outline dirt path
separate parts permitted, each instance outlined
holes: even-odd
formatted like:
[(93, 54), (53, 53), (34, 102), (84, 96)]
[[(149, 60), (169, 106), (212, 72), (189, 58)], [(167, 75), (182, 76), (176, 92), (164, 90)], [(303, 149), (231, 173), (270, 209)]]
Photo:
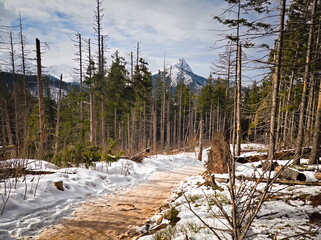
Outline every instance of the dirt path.
[(154, 174), (148, 181), (133, 188), (116, 193), (103, 198), (99, 198), (93, 202), (88, 202), (77, 208), (72, 216), (62, 221), (56, 225), (46, 229), (35, 239), (39, 240), (85, 240), (130, 239), (137, 235), (136, 226), (144, 225), (147, 219), (153, 215), (169, 198), (173, 189), (180, 181), (189, 176), (196, 175), (204, 171), (204, 167), (195, 166), (193, 167), (188, 167), (169, 172), (162, 172)]

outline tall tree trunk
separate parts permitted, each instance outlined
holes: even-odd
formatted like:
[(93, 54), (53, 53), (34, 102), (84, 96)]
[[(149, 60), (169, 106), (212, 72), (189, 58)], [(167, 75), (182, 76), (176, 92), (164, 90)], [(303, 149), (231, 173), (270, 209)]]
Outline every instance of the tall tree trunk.
[(3, 116), (6, 127), (6, 134), (3, 135), (6, 136), (7, 136), (8, 142), (9, 145), (13, 145), (12, 131), (11, 130), (10, 121), (8, 111), (7, 105), (6, 101), (2, 98), (0, 96), (0, 101), (2, 106), (3, 112)]
[(101, 96), (100, 111), (101, 117), (100, 122), (101, 120), (101, 147), (104, 148), (106, 147), (106, 134), (105, 121), (105, 117), (104, 112), (105, 114), (104, 99), (102, 94)]
[(317, 0), (313, 0), (312, 16), (311, 23), (309, 30), (309, 33), (307, 47), (307, 51), (305, 64), (305, 68), (303, 82), (302, 97), (300, 105), (299, 125), (298, 132), (296, 146), (296, 151), (294, 160), (293, 164), (300, 164), (300, 160), (302, 153), (302, 149), (304, 138), (304, 128), (306, 127), (305, 122), (305, 117), (307, 97), (307, 92), (310, 74), (310, 67), (311, 62), (312, 50), (314, 31), (315, 16), (317, 5)]
[(84, 140), (84, 128), (83, 123), (84, 119), (83, 106), (83, 74), (82, 67), (83, 69), (82, 62), (82, 46), (81, 33), (80, 35), (79, 33), (75, 35), (78, 37), (79, 56), (79, 73), (80, 91), (80, 111), (81, 129), (81, 139)]
[(28, 99), (28, 89), (26, 79), (26, 66), (25, 62), (26, 56), (25, 47), (25, 43), (23, 33), (23, 29), (21, 15), (19, 11), (19, 32), (21, 51), (21, 57), (22, 63), (21, 68), (22, 66), (23, 84), (23, 95), (24, 103), (23, 108), (24, 108), (23, 112), (22, 121), (21, 126), (22, 124), (22, 128), (23, 144), (22, 142), (23, 146), (22, 154), (26, 157), (27, 153), (27, 133), (28, 135), (27, 128), (27, 123), (29, 115), (30, 109), (30, 105)]
[(130, 153), (132, 151), (131, 146), (131, 141), (129, 140), (131, 140), (130, 125), (130, 115), (128, 112), (127, 117), (127, 147)]
[(275, 69), (273, 74), (272, 85), (273, 83), (272, 95), (272, 99), (271, 114), (270, 121), (269, 142), (269, 148), (268, 159), (272, 160), (274, 158), (275, 148), (275, 143), (276, 119), (278, 104), (279, 86), (281, 79), (281, 66), (282, 56), (283, 42), (284, 28), (285, 14), (286, 4), (286, 0), (282, 0), (281, 4), (280, 25), (276, 55), (276, 60)]
[(90, 90), (89, 97), (90, 95), (90, 143), (94, 145), (96, 145), (96, 122), (95, 105), (95, 98), (93, 90)]
[[(167, 116), (166, 121), (167, 119), (166, 128), (166, 153), (168, 154), (170, 153), (170, 149), (171, 133), (170, 115), (171, 107), (171, 87), (169, 82), (168, 91), (167, 108)], [(170, 81), (171, 83), (171, 73), (172, 69), (170, 66), (170, 71), (169, 75)]]
[(44, 108), (43, 91), (42, 74), (41, 57), (40, 44), (40, 40), (36, 38), (36, 43), (37, 63), (37, 73), (38, 93), (39, 115), (39, 130), (40, 134), (39, 145), (38, 153), (37, 154), (39, 159), (41, 159), (44, 157), (45, 153), (45, 113)]
[(156, 155), (157, 149), (157, 116), (156, 103), (155, 98), (152, 106), (153, 122), (153, 151)]
[(286, 102), (285, 104), (286, 108), (284, 120), (283, 137), (283, 141), (284, 145), (283, 146), (284, 148), (288, 147), (288, 134), (290, 126), (291, 120), (290, 122), (289, 115), (289, 107), (291, 99), (292, 94), (292, 90), (294, 81), (295, 74), (294, 76), (294, 70), (292, 70), (289, 87), (287, 91), (288, 92)]
[(59, 137), (60, 121), (60, 117), (61, 101), (62, 84), (62, 73), (60, 76), (60, 82), (58, 96), (57, 107), (56, 122), (55, 139), (56, 137), (55, 142), (54, 151), (56, 155), (58, 153), (59, 141)]
[(319, 159), (320, 155), (321, 133), (320, 135), (321, 127), (321, 81), (320, 81), (318, 97), (318, 102), (316, 114), (316, 118), (314, 127), (314, 131), (312, 143), (312, 148), (309, 160), (309, 164), (316, 164)]
[(20, 121), (19, 117), (20, 113), (19, 114), (18, 99), (18, 89), (17, 82), (15, 74), (15, 68), (14, 49), (13, 36), (11, 30), (10, 33), (10, 38), (11, 58), (12, 76), (14, 97), (14, 101), (15, 125), (15, 142), (18, 154), (19, 152), (20, 154), (20, 130), (19, 125)]
[(201, 118), (200, 122), (200, 126), (199, 139), (199, 149), (198, 160), (202, 161), (203, 144), (203, 121)]
[(182, 125), (182, 86), (180, 86), (179, 91), (179, 96), (178, 105), (179, 109), (178, 113), (178, 117), (177, 134), (177, 146), (179, 149), (181, 145), (181, 141)]
[(236, 115), (236, 154), (238, 157), (241, 153), (241, 97), (242, 85), (241, 74), (242, 48), (241, 44), (238, 44), (238, 52), (237, 50), (238, 55), (238, 59), (237, 76), (237, 88)]

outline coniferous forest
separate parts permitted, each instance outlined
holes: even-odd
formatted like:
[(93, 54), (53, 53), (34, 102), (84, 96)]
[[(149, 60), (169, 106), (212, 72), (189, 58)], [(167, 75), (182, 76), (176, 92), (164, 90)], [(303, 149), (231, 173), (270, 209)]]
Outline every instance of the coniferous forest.
[[(129, 62), (116, 50), (111, 59), (105, 60), (109, 37), (103, 34), (102, 20), (105, 15), (101, 0), (96, 0), (93, 25), (94, 37), (89, 39), (76, 32), (74, 37), (75, 55), (69, 57), (75, 59), (78, 67), (74, 70), (78, 84), (66, 84), (62, 78), (54, 81), (46, 72), (40, 60), (45, 54), (46, 43), (36, 38), (33, 51), (26, 50), (23, 20), (20, 15), (18, 27), (1, 26), (1, 52), (5, 52), (8, 57), (0, 75), (0, 144), (4, 148), (14, 148), (14, 157), (46, 159), (61, 166), (74, 166), (84, 162), (88, 166), (95, 161), (113, 161), (122, 156), (132, 156), (148, 148), (153, 153), (173, 153), (178, 151), (195, 149), (201, 137), (203, 145), (209, 145), (217, 132), (223, 132), (234, 146), (233, 154), (239, 156), (241, 142), (255, 142), (264, 143), (269, 146), (269, 158), (273, 159), (275, 152), (284, 149), (295, 149), (295, 160), (299, 164), (304, 148), (311, 147), (310, 163), (315, 163), (319, 159), (321, 106), (320, 73), (320, 4), (317, 0), (291, 1), (282, 0), (278, 3), (252, 0), (226, 1), (226, 10), (219, 15), (213, 17), (213, 21), (221, 23), (229, 31), (212, 34), (220, 34), (224, 43), (217, 61), (213, 62), (212, 69), (205, 86), (199, 89), (192, 89), (186, 84), (183, 67), (177, 77), (177, 85), (172, 85), (172, 69), (166, 66), (155, 75), (150, 72), (149, 64), (142, 56), (140, 42), (131, 53)], [(260, 74), (252, 75), (250, 84), (244, 84), (243, 80), (248, 78), (249, 69), (260, 70)], [(262, 52), (264, 56), (249, 57), (254, 52)], [(33, 68), (27, 67), (29, 61), (33, 61)]]

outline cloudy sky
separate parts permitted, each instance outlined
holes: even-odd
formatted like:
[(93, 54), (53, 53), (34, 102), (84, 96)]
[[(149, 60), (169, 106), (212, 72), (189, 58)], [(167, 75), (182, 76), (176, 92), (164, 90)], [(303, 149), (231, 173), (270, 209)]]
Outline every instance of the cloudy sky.
[[(162, 68), (164, 56), (167, 64), (174, 64), (180, 58), (185, 58), (195, 73), (208, 77), (212, 62), (218, 54), (211, 48), (219, 37), (217, 33), (211, 30), (219, 28), (216, 22), (212, 20), (214, 15), (221, 13), (225, 5), (223, 0), (103, 0), (104, 11), (103, 26), (103, 34), (108, 34), (110, 38), (107, 42), (110, 54), (117, 49), (128, 59), (128, 53), (135, 50), (136, 43), (140, 42), (142, 55), (149, 63), (152, 72)], [(16, 25), (20, 10), (24, 27), (24, 33), (32, 50), (36, 36), (43, 42), (47, 42), (49, 46), (46, 50), (43, 61), (44, 65), (48, 66), (60, 64), (75, 65), (73, 58), (76, 51), (72, 41), (75, 37), (75, 33), (79, 32), (86, 38), (93, 38), (93, 11), (96, 6), (96, 0), (0, 0), (0, 17), (2, 25)]]

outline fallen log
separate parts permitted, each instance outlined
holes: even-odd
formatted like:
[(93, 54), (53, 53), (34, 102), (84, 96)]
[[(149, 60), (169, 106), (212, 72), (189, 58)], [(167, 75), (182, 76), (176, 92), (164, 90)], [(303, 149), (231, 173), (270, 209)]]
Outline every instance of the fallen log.
[(138, 163), (142, 163), (145, 157), (147, 157), (148, 153), (150, 153), (150, 149), (148, 148), (145, 149), (139, 152), (133, 156), (129, 158), (131, 160)]
[(278, 177), (282, 179), (292, 180), (297, 181), (306, 181), (306, 175), (300, 172), (286, 167), (285, 169), (283, 166), (278, 166), (274, 168), (276, 169), (275, 170), (278, 175), (279, 171), (280, 173)]
[(321, 180), (321, 171), (316, 171), (315, 174), (315, 178), (319, 180)]
[[(315, 186), (321, 186), (321, 182), (311, 182), (301, 181), (287, 180), (275, 179), (274, 178), (273, 183), (279, 184), (292, 185), (298, 185)], [(241, 180), (253, 181), (266, 182), (272, 182), (272, 179), (262, 178), (247, 177), (243, 176), (236, 176), (236, 179)]]
[(40, 171), (34, 170), (29, 170), (25, 168), (19, 167), (15, 168), (0, 168), (0, 179), (5, 179), (15, 177), (20, 177), (24, 175), (39, 175), (52, 174), (56, 172), (48, 171), (44, 171), (38, 170)]

